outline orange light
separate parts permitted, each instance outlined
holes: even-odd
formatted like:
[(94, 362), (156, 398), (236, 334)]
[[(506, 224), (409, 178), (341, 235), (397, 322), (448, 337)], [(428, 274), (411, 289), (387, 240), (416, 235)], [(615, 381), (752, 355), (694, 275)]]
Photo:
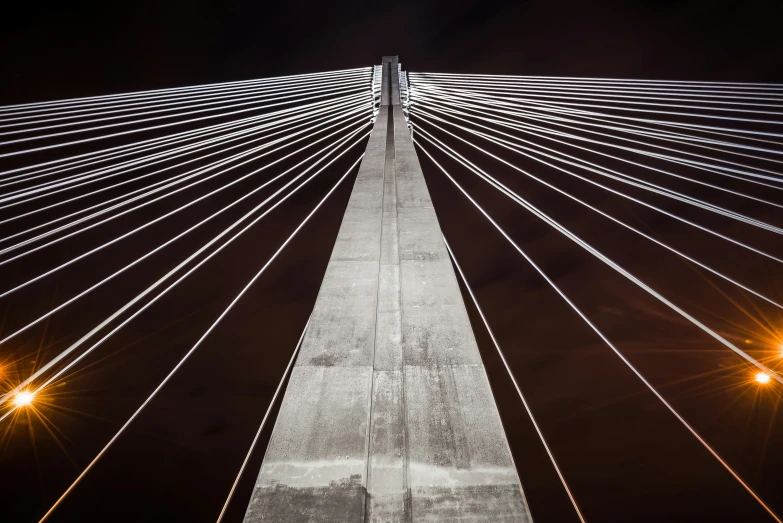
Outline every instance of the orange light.
[(30, 405), (33, 401), (34, 395), (32, 392), (26, 391), (21, 391), (16, 394), (14, 400), (15, 406), (21, 407)]
[(757, 382), (761, 384), (765, 384), (769, 383), (771, 378), (768, 374), (763, 372), (760, 372), (756, 374), (755, 378)]

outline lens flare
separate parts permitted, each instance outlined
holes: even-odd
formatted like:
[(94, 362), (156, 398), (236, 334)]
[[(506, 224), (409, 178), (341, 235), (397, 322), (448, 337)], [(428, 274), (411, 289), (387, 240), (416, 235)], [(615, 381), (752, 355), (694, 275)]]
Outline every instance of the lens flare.
[(763, 372), (760, 372), (756, 374), (755, 378), (757, 382), (761, 384), (765, 384), (769, 383), (771, 378), (768, 374)]
[(14, 397), (14, 404), (19, 407), (27, 406), (31, 404), (35, 395), (31, 392), (27, 391), (21, 391)]

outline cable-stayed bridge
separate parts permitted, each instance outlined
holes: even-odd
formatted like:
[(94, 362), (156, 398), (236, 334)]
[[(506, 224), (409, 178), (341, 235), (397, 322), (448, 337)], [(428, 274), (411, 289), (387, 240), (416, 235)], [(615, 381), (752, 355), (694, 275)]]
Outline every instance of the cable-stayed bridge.
[[(473, 330), (485, 331), (528, 420), (574, 521), (594, 520), (568, 475), (527, 397), (536, 391), (517, 376), (512, 350), (497, 338), (460, 260), (476, 254), (458, 249), (481, 239), (443, 236), (440, 222), (453, 211), (438, 204), (437, 188), (449, 188), (488, 235), (502, 241), (570, 315), (562, 330), (582, 329), (640, 384), (643, 391), (747, 499), (751, 518), (781, 521), (766, 493), (771, 487), (740, 470), (676, 403), (602, 325), (584, 296), (574, 296), (546, 260), (576, 252), (590, 259), (598, 282), (608, 274), (646, 299), (733, 359), (729, 370), (705, 356), (696, 373), (724, 373), (735, 380), (728, 390), (778, 398), (783, 376), (777, 368), (783, 348), (773, 320), (783, 307), (773, 285), (782, 257), (778, 226), (783, 85), (419, 73), (403, 71), (396, 57), (385, 57), (377, 67), (0, 107), (1, 299), (11, 307), (29, 300), (49, 280), (81, 266), (83, 273), (39, 310), (24, 306), (5, 319), (0, 344), (14, 371), (6, 374), (0, 409), (6, 435), (32, 411), (47, 428), (46, 409), (55, 409), (71, 378), (111, 356), (110, 346), (153, 311), (165, 321), (167, 300), (186, 287), (197, 288), (212, 264), (231, 269), (238, 245), (252, 245), (262, 235), (270, 244), (231, 297), (188, 344), (39, 519), (48, 521), (148, 407), (241, 305), (308, 228), (318, 228), (323, 209), (339, 194), (349, 195), (318, 294), (270, 403), (259, 411), (258, 426), (215, 520), (222, 521), (232, 503), (247, 506), (246, 521), (533, 521), (537, 503), (524, 495), (524, 463), (515, 463)], [(695, 308), (667, 282), (649, 281), (629, 267), (642, 248), (662, 264), (683, 263), (690, 276), (751, 319), (753, 328), (723, 325), (717, 302)], [(35, 354), (32, 368), (17, 364), (53, 319), (70, 313), (77, 331)], [(547, 245), (519, 239), (511, 229), (521, 216), (562, 239), (567, 247), (543, 257)], [(78, 321), (80, 306), (111, 288), (118, 304)], [(573, 223), (573, 215), (598, 219), (607, 232), (596, 238)], [(241, 478), (258, 475), (250, 500), (235, 497)], [(250, 459), (265, 433), (271, 433), (259, 473)], [(289, 208), (296, 216), (296, 225), (286, 230), (273, 224)], [(647, 226), (641, 215), (677, 233), (671, 238)], [(751, 330), (762, 331), (766, 346), (752, 341)], [(753, 268), (750, 276), (737, 270), (737, 261)], [(547, 310), (531, 310), (530, 318), (547, 315)]]

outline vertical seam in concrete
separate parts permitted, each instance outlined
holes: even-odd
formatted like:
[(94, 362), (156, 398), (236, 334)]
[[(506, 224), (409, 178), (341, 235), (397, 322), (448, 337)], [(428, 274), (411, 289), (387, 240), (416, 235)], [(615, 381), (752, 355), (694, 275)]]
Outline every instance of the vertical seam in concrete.
[[(403, 421), (403, 465), (404, 469), (403, 473), (404, 499), (404, 518), (406, 522), (413, 522), (412, 498), (410, 489), (409, 474), (409, 446), (408, 423), (408, 412), (406, 398), (406, 368), (405, 351), (402, 328), (404, 311), (402, 305), (403, 301), (402, 297), (403, 289), (401, 282), (398, 295), (399, 305), (400, 337), (401, 361), (401, 380), (402, 384), (401, 401)], [(396, 234), (399, 239), (399, 193), (398, 178), (396, 168), (396, 149), (397, 145), (396, 138), (396, 125), (393, 129), (395, 136), (394, 167), (395, 171), (395, 191), (397, 195), (395, 199), (395, 210), (397, 214), (396, 227)], [(400, 283), (402, 280), (402, 269), (398, 251), (398, 269), (400, 276)], [(392, 106), (392, 116), (395, 110)]]
[(378, 265), (376, 289), (375, 302), (375, 324), (373, 340), (373, 348), (371, 361), (370, 382), (370, 388), (368, 402), (368, 416), (366, 443), (366, 464), (364, 506), (364, 522), (368, 521), (367, 516), (368, 504), (367, 500), (370, 495), (369, 488), (371, 484), (370, 477), (372, 467), (370, 465), (370, 453), (373, 419), (373, 412), (372, 410), (375, 385), (375, 361), (377, 345), (378, 317), (378, 311), (381, 275), (381, 259), (383, 240), (383, 208), (385, 196), (386, 162), (386, 155), (389, 145), (389, 131), (391, 112), (387, 110), (386, 137), (386, 148), (384, 154), (383, 184), (382, 183), (380, 232), (378, 242)]

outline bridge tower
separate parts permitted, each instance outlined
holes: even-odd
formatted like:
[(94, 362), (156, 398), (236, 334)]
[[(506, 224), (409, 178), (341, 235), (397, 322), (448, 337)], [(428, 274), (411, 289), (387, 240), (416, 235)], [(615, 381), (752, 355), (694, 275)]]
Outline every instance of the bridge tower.
[(267, 522), (382, 523), (393, 522), (528, 522), (530, 518), (501, 422), (417, 156), (402, 113), (397, 56), (383, 57), (381, 105), (296, 362), (281, 407), (245, 517), (245, 523)]

